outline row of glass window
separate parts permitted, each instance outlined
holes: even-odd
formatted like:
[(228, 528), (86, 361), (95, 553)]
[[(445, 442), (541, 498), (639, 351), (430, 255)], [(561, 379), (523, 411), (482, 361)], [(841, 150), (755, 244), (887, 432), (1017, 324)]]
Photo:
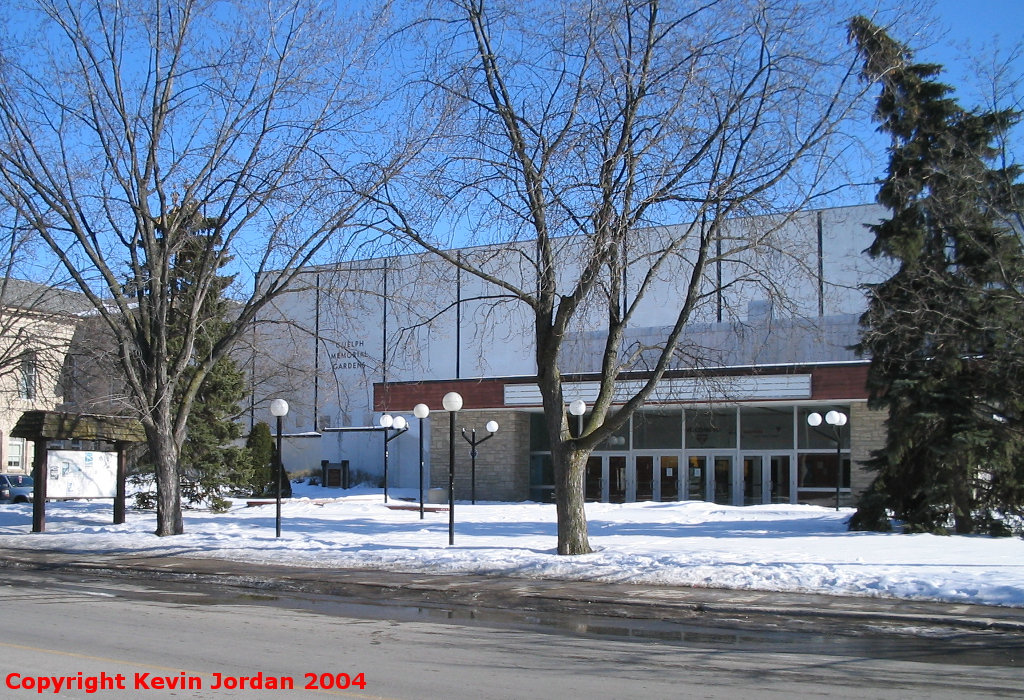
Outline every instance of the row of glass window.
[[(745, 407), (709, 409), (655, 409), (636, 412), (628, 423), (596, 449), (600, 451), (656, 450), (685, 448), (690, 450), (717, 449), (759, 450), (764, 449), (835, 449), (833, 427), (825, 425), (815, 428), (807, 424), (807, 415), (816, 412), (823, 415), (831, 410), (839, 410), (849, 415), (849, 406), (817, 405), (819, 406)], [(531, 452), (542, 452), (551, 449), (542, 413), (531, 414)], [(841, 448), (850, 449), (850, 422), (840, 432)], [(570, 415), (570, 430), (574, 436), (578, 434), (579, 425), (584, 424), (588, 416), (579, 421)]]
[[(639, 501), (656, 499), (662, 501), (711, 499), (720, 504), (734, 503), (734, 458), (728, 455), (688, 455), (688, 470), (680, 469), (680, 455), (636, 455), (632, 473), (627, 455), (592, 456), (588, 462), (585, 480), (586, 499), (594, 501), (606, 498), (611, 502), (624, 502), (627, 492), (627, 483), (631, 472), (636, 481), (634, 498)], [(796, 458), (796, 474), (791, 474), (792, 454), (769, 455), (765, 463), (763, 455), (742, 455), (740, 462), (744, 504), (775, 503), (812, 503), (833, 498), (838, 477), (840, 488), (848, 494), (851, 482), (851, 461), (848, 454), (837, 455), (835, 451), (821, 453), (797, 453)], [(550, 453), (531, 454), (530, 485), (530, 500), (549, 502), (553, 500), (555, 487), (553, 463)], [(607, 495), (603, 496), (603, 469), (607, 469), (608, 486)], [(762, 493), (765, 478), (770, 483), (769, 494), (765, 499)], [(654, 489), (653, 481), (658, 481), (660, 488)], [(714, 486), (709, 491), (709, 478)]]

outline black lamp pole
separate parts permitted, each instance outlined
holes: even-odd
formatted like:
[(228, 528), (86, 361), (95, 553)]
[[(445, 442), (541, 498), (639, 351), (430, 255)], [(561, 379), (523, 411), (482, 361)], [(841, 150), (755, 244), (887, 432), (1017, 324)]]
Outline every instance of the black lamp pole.
[(384, 476), (383, 489), (384, 503), (388, 503), (388, 482), (389, 444), (390, 440), (388, 434), (389, 434), (389, 430), (386, 426), (383, 431), (384, 438), (383, 445), (383, 458)]
[(423, 440), (423, 419), (419, 417), (419, 433), (418, 437), (419, 445), (419, 515), (421, 520), (424, 519), (424, 463)]
[(282, 444), (282, 420), (289, 410), (288, 402), (283, 399), (277, 398), (270, 401), (270, 413), (276, 417), (277, 436), (276, 443), (276, 463), (277, 475), (275, 480), (276, 484), (276, 537), (281, 537), (281, 498), (283, 486), (282, 482), (284, 469), (283, 465)]
[(463, 397), (455, 391), (446, 393), (442, 400), (443, 409), (449, 412), (449, 532), (449, 546), (454, 545), (455, 509), (454, 489), (455, 485), (455, 415), (463, 406)]
[(471, 430), (471, 437), (467, 436), (466, 429), (462, 429), (462, 436), (471, 446), (471, 496), (472, 504), (476, 505), (475, 484), (475, 464), (478, 453), (476, 447), (495, 435), (494, 431), (477, 441), (476, 434), (476, 429)]
[(455, 471), (454, 467), (455, 457), (455, 411), (449, 411), (449, 486), (449, 546), (454, 544), (455, 513), (454, 502), (454, 485)]
[(837, 425), (833, 425), (835, 436), (837, 455), (837, 476), (836, 497), (835, 510), (840, 511), (840, 491), (842, 483), (843, 467), (841, 449), (841, 426)]
[(277, 432), (276, 441), (277, 445), (276, 456), (277, 477), (276, 482), (276, 537), (281, 537), (281, 503), (283, 462), (282, 457), (282, 422), (283, 416), (276, 416), (276, 424)]
[(419, 510), (420, 520), (424, 519), (424, 497), (425, 483), (424, 436), (424, 420), (430, 413), (429, 407), (425, 404), (416, 404), (413, 410), (413, 414), (419, 421), (418, 425), (419, 429), (418, 439), (419, 445), (419, 502), (420, 506)]

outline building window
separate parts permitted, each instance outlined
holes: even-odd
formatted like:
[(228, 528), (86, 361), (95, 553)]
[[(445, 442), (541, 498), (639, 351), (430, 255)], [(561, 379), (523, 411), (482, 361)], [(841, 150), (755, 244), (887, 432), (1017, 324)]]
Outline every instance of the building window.
[(742, 408), (740, 412), (740, 448), (746, 450), (780, 449), (788, 450), (793, 448), (793, 410), (789, 408), (782, 409), (770, 408)]
[[(822, 425), (816, 428), (811, 426), (807, 423), (807, 416), (811, 413), (816, 412), (823, 416), (830, 410), (841, 411), (850, 417), (850, 407), (846, 405), (821, 405), (817, 406), (805, 406), (798, 409), (797, 423), (798, 431), (798, 449), (835, 449), (834, 430), (831, 425)], [(851, 422), (849, 423), (840, 430), (841, 447), (844, 451), (850, 449)]]
[[(833, 452), (825, 454), (800, 454), (798, 460), (799, 467), (798, 474), (798, 488), (805, 489), (826, 489), (832, 491), (836, 488), (837, 476), (839, 472), (840, 456)], [(846, 489), (850, 488), (850, 459), (848, 454), (842, 454), (841, 479), (840, 487)]]
[(735, 410), (686, 410), (686, 449), (691, 450), (718, 449), (736, 449), (736, 414)]
[(837, 455), (834, 429), (831, 425), (811, 426), (807, 423), (807, 416), (814, 411), (822, 415), (832, 409), (850, 415), (850, 407), (846, 405), (800, 406), (797, 411), (797, 446), (798, 450), (797, 479), (797, 502), (820, 505), (834, 505), (837, 482), (844, 499), (849, 498), (852, 466), (850, 451), (851, 424), (849, 423), (839, 431), (840, 449)]
[(633, 445), (635, 449), (672, 449), (679, 450), (682, 446), (682, 411), (646, 411), (638, 412), (633, 415)]
[(531, 452), (545, 452), (550, 450), (550, 441), (545, 420), (544, 413), (535, 412), (530, 414), (530, 446)]
[(537, 502), (543, 502), (550, 503), (554, 502), (555, 484), (553, 462), (550, 454), (537, 454), (531, 455), (530, 470), (530, 500)]
[(12, 471), (21, 472), (25, 470), (25, 462), (24, 458), (25, 446), (25, 440), (21, 438), (11, 438), (8, 440), (7, 461), (7, 467), (8, 471)]
[(19, 398), (25, 400), (34, 400), (36, 396), (38, 373), (37, 359), (34, 357), (30, 357), (23, 360), (20, 367), (19, 388)]

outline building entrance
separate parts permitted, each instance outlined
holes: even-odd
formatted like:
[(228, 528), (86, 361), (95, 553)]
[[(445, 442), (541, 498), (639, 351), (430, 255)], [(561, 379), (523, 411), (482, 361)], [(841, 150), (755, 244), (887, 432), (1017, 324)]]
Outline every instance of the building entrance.
[(592, 455), (588, 460), (585, 472), (585, 500), (618, 503), (626, 502), (627, 496), (627, 457), (623, 455)]
[(791, 454), (763, 454), (744, 454), (742, 458), (742, 493), (737, 499), (736, 505), (755, 505), (773, 503), (791, 503), (794, 492)]
[[(676, 455), (635, 455), (634, 460), (634, 468), (631, 480), (634, 486), (632, 496), (634, 501), (675, 501), (679, 499), (681, 474), (679, 468), (680, 457)], [(632, 495), (627, 492), (627, 496)]]
[(688, 457), (687, 484), (685, 488), (688, 500), (703, 500), (725, 505), (733, 505), (734, 480), (733, 467), (734, 459), (732, 455), (717, 454), (699, 455), (690, 454)]
[(585, 474), (585, 497), (587, 501), (613, 502), (698, 500), (736, 506), (795, 502), (793, 458), (790, 454), (764, 453), (742, 453), (738, 460), (734, 454), (695, 454), (686, 455), (686, 469), (680, 469), (680, 454), (592, 455), (588, 461)]

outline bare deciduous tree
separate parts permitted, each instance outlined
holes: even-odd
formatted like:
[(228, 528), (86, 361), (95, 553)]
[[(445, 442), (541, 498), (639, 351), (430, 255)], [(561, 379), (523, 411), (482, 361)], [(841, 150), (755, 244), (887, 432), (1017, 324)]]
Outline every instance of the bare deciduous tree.
[[(182, 533), (178, 461), (194, 396), (211, 368), (241, 336), (260, 310), (285, 290), (298, 272), (344, 230), (359, 201), (343, 183), (357, 182), (373, 190), (360, 176), (353, 140), (368, 125), (365, 111), (378, 96), (359, 84), (375, 29), (373, 17), (340, 16), (353, 10), (305, 0), (204, 2), (192, 0), (35, 0), (7, 22), (0, 63), (0, 190), (5, 200), (42, 239), (92, 303), (116, 339), (125, 380), (147, 435), (158, 488), (157, 535)], [(195, 352), (202, 305), (224, 263), (234, 258), (228, 270), (238, 274), (238, 312), (209, 353)], [(192, 308), (182, 308), (173, 264), (186, 245), (197, 258)], [(186, 317), (173, 337), (168, 336), (172, 312)], [(324, 178), (325, 161), (347, 178)]]
[[(825, 15), (824, 8), (783, 0), (748, 2), (627, 2), (490, 3), (485, 0), (460, 0), (434, 5), (432, 19), (416, 24), (429, 55), (409, 131), (426, 146), (414, 179), (393, 179), (380, 201), (380, 228), (432, 252), (530, 309), (537, 373), (555, 469), (559, 554), (589, 553), (584, 507), (584, 471), (590, 452), (622, 426), (649, 397), (673, 361), (685, 327), (722, 299), (754, 285), (772, 293), (786, 287), (769, 270), (802, 265), (785, 235), (793, 214), (830, 186), (830, 175), (841, 177), (842, 126), (862, 92), (838, 17)], [(580, 329), (604, 328), (599, 394), (580, 437), (570, 434), (563, 386), (565, 338)], [(667, 331), (656, 346), (630, 349), (629, 336), (657, 279), (676, 279), (678, 297), (659, 302)], [(625, 400), (616, 396), (616, 379), (642, 364), (647, 373), (640, 389)], [(490, 246), (460, 255), (450, 251), (452, 233)]]

